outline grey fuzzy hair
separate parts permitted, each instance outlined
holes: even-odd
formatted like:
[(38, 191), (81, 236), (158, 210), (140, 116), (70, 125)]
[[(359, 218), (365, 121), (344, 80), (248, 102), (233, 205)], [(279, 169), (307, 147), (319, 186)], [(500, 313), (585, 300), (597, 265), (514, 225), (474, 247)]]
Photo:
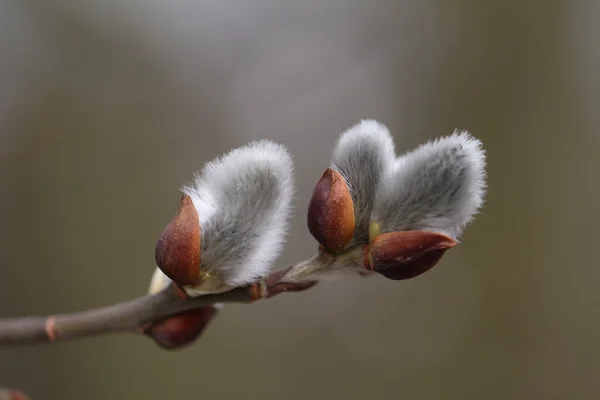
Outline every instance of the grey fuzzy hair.
[(446, 234), (456, 239), (483, 204), (485, 192), (485, 154), (480, 141), (465, 131), (455, 131), (452, 135), (440, 138), (422, 145), (397, 160), (394, 168), (386, 172), (380, 183), (375, 199), (372, 219), (380, 224), (381, 233), (404, 230), (430, 230)]
[(372, 120), (364, 120), (344, 132), (339, 139), (334, 149), (331, 162), (331, 167), (343, 176), (349, 188), (354, 205), (355, 219), (355, 231), (354, 236), (348, 246), (368, 241), (368, 229), (376, 191), (379, 183), (386, 170), (393, 168), (394, 162), (396, 157), (393, 140), (387, 128), (379, 122)]
[(294, 190), (293, 163), (290, 155), (284, 146), (267, 140), (262, 140), (234, 150), (206, 164), (201, 173), (196, 175), (192, 184), (182, 188), (182, 192), (190, 196), (198, 213), (201, 229), (201, 268), (205, 271), (218, 274), (225, 283), (231, 286), (240, 286), (251, 282), (267, 274), (272, 264), (281, 251), (287, 230)]

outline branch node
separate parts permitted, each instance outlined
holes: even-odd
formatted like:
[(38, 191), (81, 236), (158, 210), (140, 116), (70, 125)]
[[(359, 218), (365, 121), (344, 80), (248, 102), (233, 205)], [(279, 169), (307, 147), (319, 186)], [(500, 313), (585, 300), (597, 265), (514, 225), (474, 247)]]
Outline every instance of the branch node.
[(45, 331), (49, 341), (52, 342), (56, 340), (57, 339), (56, 324), (56, 320), (54, 316), (49, 316), (46, 321), (45, 326)]

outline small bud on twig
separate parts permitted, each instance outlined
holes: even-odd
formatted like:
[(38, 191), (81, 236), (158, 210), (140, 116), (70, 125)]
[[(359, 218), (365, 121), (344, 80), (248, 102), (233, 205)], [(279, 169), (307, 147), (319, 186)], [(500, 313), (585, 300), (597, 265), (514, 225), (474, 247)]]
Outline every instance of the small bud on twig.
[(181, 206), (176, 215), (165, 228), (162, 233), (157, 242), (155, 250), (155, 259), (158, 266), (163, 272), (168, 277), (176, 283), (180, 285), (192, 285), (197, 283), (200, 277), (200, 245), (201, 235), (198, 215), (190, 197), (186, 195), (181, 198)]
[(409, 279), (417, 276), (425, 272), (437, 264), (442, 257), (446, 250), (455, 246), (457, 242), (448, 236), (436, 232), (420, 231), (402, 231), (386, 233), (376, 237), (371, 244), (365, 262), (365, 268), (379, 273), (387, 278), (395, 280)]
[(150, 337), (160, 346), (164, 348), (173, 350), (185, 347), (191, 344), (201, 335), (208, 325), (218, 312), (218, 308), (214, 305), (209, 305), (179, 313), (156, 322), (143, 331), (144, 334)]
[(354, 234), (355, 224), (354, 208), (352, 199), (346, 183), (344, 179), (340, 173), (329, 168), (325, 172), (315, 187), (309, 206), (308, 213), (308, 227), (313, 237), (329, 251), (333, 253), (338, 253), (344, 249)]
[(292, 270), (293, 266), (276, 271), (267, 276), (263, 282), (253, 284), (255, 293), (259, 291), (262, 285), (262, 293), (259, 293), (259, 296), (254, 296), (256, 300), (260, 298), (269, 298), (284, 292), (301, 292), (310, 288), (317, 284), (317, 281), (290, 282), (285, 280), (286, 275)]

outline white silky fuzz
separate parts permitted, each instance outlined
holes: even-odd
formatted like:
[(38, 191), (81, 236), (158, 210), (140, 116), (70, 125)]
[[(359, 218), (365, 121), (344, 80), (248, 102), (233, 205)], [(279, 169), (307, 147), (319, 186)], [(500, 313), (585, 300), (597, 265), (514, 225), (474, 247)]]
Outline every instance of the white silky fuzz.
[(281, 251), (288, 225), (294, 188), (293, 165), (291, 157), (284, 146), (267, 140), (262, 140), (234, 150), (208, 163), (195, 178), (192, 184), (183, 188), (183, 193), (190, 196), (198, 213), (201, 229), (201, 269), (212, 275), (218, 275), (228, 286), (240, 286), (251, 282), (267, 274), (273, 262)]
[(347, 183), (354, 203), (355, 219), (356, 226), (354, 236), (348, 246), (368, 240), (368, 226), (376, 191), (381, 178), (387, 169), (392, 169), (394, 165), (395, 155), (393, 140), (387, 128), (382, 124), (373, 120), (363, 120), (342, 134), (334, 149), (332, 159), (332, 168), (341, 173)]
[(408, 230), (428, 230), (440, 232), (455, 238), (459, 236), (462, 230), (471, 220), (483, 203), (485, 192), (485, 154), (480, 141), (466, 132), (457, 132), (453, 134), (422, 145), (397, 160), (395, 168), (387, 172), (380, 183), (376, 196), (372, 219), (380, 224), (381, 232)]

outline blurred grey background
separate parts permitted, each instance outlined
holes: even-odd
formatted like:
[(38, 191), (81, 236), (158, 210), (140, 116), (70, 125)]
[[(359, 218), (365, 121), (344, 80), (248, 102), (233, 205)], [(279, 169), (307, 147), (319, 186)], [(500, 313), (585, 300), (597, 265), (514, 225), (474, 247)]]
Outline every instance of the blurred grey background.
[(390, 127), (401, 152), (456, 128), (467, 129), (482, 140), (488, 152), (489, 192), (485, 208), (462, 238), (462, 245), (448, 253), (440, 265), (420, 278), (400, 283), (377, 278), (320, 285), (309, 293), (284, 295), (252, 306), (229, 305), (195, 346), (178, 352), (163, 352), (149, 340), (132, 335), (110, 336), (64, 344), (0, 350), (0, 386), (19, 387), (36, 399), (547, 399), (597, 399), (600, 395), (600, 324), (596, 236), (599, 228), (598, 207), (600, 64), (600, 3), (596, 1), (447, 1), (443, 0), (315, 1), (62, 1), (8, 0), (0, 2), (0, 235), (0, 316), (73, 311), (129, 299), (145, 292), (154, 266), (153, 255), (156, 237), (178, 208), (178, 187), (212, 157), (254, 139), (269, 138), (285, 144), (295, 156), (297, 171), (296, 211), (288, 245), (278, 264), (284, 266), (312, 255), (317, 246), (306, 228), (305, 212), (313, 186), (326, 168), (337, 135), (363, 118), (376, 118)]

